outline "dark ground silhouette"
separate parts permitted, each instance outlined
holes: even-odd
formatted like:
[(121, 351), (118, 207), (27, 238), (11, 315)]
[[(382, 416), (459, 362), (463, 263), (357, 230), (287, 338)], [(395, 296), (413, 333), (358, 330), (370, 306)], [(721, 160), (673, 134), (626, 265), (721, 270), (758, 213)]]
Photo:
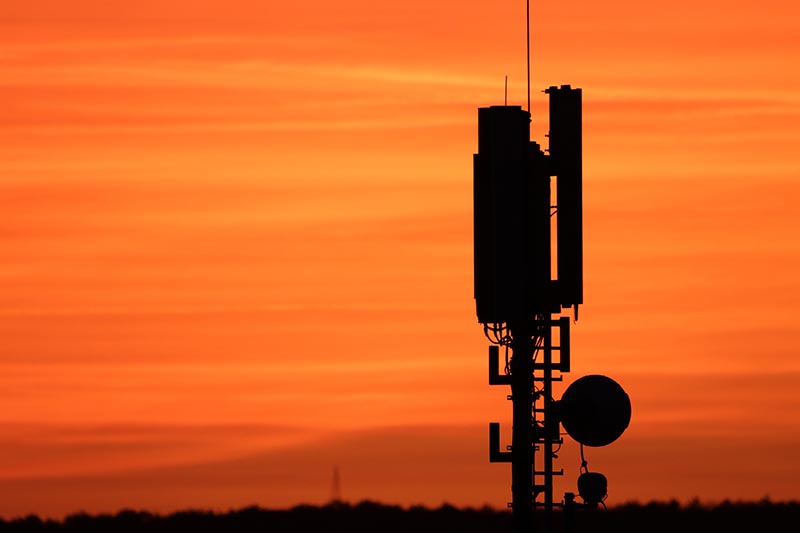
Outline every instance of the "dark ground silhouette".
[[(332, 504), (320, 507), (302, 505), (286, 510), (274, 510), (252, 507), (220, 513), (193, 510), (164, 515), (128, 510), (106, 515), (73, 514), (62, 521), (42, 520), (35, 516), (0, 521), (0, 531), (5, 532), (164, 532), (220, 532), (301, 533), (310, 532), (373, 533), (448, 532), (471, 533), (512, 533), (511, 512), (487, 508), (476, 509), (468, 508), (460, 509), (447, 505), (433, 509), (422, 507), (403, 508), (367, 501), (356, 504)], [(750, 532), (791, 531), (800, 523), (800, 502), (774, 502), (765, 500), (758, 502), (726, 502), (715, 505), (690, 504), (681, 506), (676, 502), (631, 503), (610, 508), (578, 511), (572, 531), (576, 533), (674, 532), (685, 533), (723, 531), (727, 533)], [(560, 513), (556, 511), (556, 532), (563, 532), (563, 520)]]

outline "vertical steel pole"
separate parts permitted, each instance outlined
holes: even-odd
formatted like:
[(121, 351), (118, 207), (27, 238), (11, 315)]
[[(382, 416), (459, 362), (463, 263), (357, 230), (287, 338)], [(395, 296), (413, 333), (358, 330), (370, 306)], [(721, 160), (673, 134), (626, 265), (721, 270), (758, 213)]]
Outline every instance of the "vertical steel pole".
[(552, 352), (552, 331), (548, 314), (542, 320), (541, 327), (543, 338), (543, 384), (542, 393), (544, 401), (544, 417), (543, 421), (544, 431), (543, 453), (544, 473), (544, 533), (552, 533), (553, 527), (553, 443), (554, 434), (557, 434), (557, 425), (554, 429), (555, 422), (552, 411), (552, 389), (553, 375)]
[(534, 463), (532, 438), (533, 366), (533, 347), (531, 326), (524, 323), (510, 325), (512, 339), (511, 380), (513, 418), (512, 439), (512, 505), (514, 533), (530, 533), (534, 530), (533, 511), (533, 469)]

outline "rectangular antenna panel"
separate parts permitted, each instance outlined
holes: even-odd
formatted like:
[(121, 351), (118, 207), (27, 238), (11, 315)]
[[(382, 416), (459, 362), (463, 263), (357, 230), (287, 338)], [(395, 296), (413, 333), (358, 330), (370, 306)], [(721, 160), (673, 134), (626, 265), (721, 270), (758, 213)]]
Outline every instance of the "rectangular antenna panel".
[(573, 89), (566, 85), (559, 87), (551, 87), (546, 90), (550, 99), (550, 119), (549, 148), (552, 175), (556, 175), (557, 229), (557, 281), (558, 293), (557, 298), (564, 307), (583, 303), (583, 251), (582, 218), (582, 132), (581, 89)]
[(503, 323), (530, 317), (537, 309), (546, 307), (550, 274), (549, 251), (550, 241), (549, 218), (549, 176), (545, 168), (545, 156), (536, 144), (530, 142), (530, 115), (518, 106), (494, 106), (479, 109), (479, 126), (478, 153), (474, 155), (474, 241), (475, 295), (478, 319), (482, 323)]

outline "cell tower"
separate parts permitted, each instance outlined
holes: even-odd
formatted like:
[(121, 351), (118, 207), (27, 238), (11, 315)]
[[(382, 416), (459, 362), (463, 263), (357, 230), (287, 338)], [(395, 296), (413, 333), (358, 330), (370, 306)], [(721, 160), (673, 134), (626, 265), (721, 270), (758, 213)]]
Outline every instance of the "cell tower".
[[(542, 524), (546, 533), (553, 530), (553, 507), (564, 507), (566, 517), (576, 508), (602, 505), (607, 493), (607, 480), (601, 473), (589, 472), (584, 459), (577, 487), (582, 501), (576, 503), (574, 493), (566, 493), (562, 501), (554, 502), (553, 478), (564, 474), (554, 469), (555, 452), (563, 443), (561, 427), (580, 444), (583, 458), (583, 446), (604, 446), (616, 440), (628, 426), (631, 414), (630, 398), (614, 380), (600, 375), (585, 376), (570, 385), (559, 401), (553, 397), (553, 384), (570, 371), (570, 318), (564, 315), (571, 309), (577, 322), (579, 305), (583, 303), (582, 141), (582, 90), (565, 85), (549, 87), (549, 146), (546, 151), (530, 139), (530, 5), (527, 1), (528, 67), (528, 111), (518, 106), (494, 106), (478, 109), (478, 153), (474, 155), (474, 293), (478, 318), (489, 340), (489, 385), (510, 385), (512, 406), (512, 443), (503, 450), (500, 445), (500, 423), (489, 423), (490, 462), (511, 462), (514, 533), (529, 533), (535, 529), (534, 515), (538, 507), (544, 510)], [(500, 372), (501, 349), (504, 362)]]

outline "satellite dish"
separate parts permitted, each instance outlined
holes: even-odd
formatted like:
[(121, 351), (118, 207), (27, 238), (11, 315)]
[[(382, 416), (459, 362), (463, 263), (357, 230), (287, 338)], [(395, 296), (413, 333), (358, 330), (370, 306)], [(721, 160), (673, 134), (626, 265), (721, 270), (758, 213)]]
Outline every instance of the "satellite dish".
[(564, 393), (559, 404), (561, 423), (568, 434), (579, 443), (591, 447), (599, 447), (607, 445), (619, 438), (628, 426), (631, 418), (631, 405), (629, 397), (618, 383), (608, 377), (601, 375), (589, 375), (580, 378), (571, 384)]

